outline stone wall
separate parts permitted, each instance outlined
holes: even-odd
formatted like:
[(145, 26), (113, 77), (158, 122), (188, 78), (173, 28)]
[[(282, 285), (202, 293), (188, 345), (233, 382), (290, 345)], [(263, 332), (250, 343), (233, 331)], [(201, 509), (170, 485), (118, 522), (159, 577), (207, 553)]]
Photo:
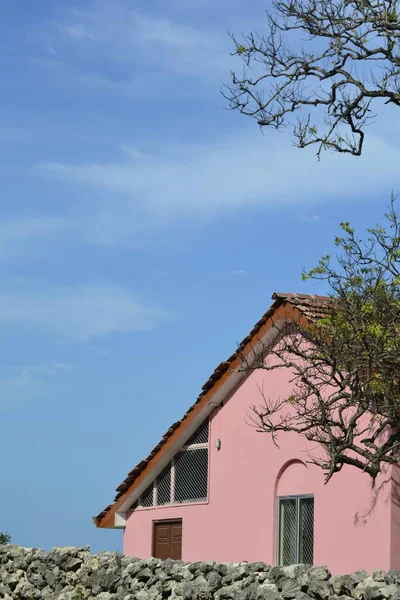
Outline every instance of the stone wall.
[(27, 549), (15, 546), (0, 547), (0, 598), (6, 600), (31, 600), (42, 599), (77, 600), (246, 600), (400, 600), (400, 571), (375, 571), (370, 575), (363, 571), (358, 571), (350, 575), (332, 576), (326, 567), (309, 567), (302, 565), (293, 565), (289, 567), (270, 567), (262, 563), (219, 564), (212, 561), (186, 564), (180, 561), (150, 559), (146, 561), (107, 552), (94, 555), (89, 552), (89, 548), (58, 548), (48, 552), (36, 549)]

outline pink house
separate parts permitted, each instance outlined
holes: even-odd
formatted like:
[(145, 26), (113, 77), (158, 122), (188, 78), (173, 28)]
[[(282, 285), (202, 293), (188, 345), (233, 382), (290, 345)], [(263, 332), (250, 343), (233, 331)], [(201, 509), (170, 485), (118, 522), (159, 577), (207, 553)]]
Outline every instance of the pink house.
[(307, 463), (307, 440), (295, 434), (281, 434), (278, 449), (268, 435), (256, 432), (248, 423), (249, 406), (261, 403), (260, 386), (268, 390), (268, 397), (279, 397), (290, 393), (290, 373), (282, 369), (272, 372), (257, 370), (245, 374), (236, 370), (243, 354), (250, 357), (255, 340), (273, 341), (274, 330), (272, 323), (313, 318), (328, 300), (323, 297), (289, 294), (274, 294), (272, 306), (228, 360), (220, 364), (205, 384), (200, 395), (181, 420), (171, 427), (153, 451), (131, 471), (117, 490), (116, 500), (93, 520), (99, 528), (124, 528), (124, 554), (146, 558), (152, 556), (197, 561), (211, 559), (223, 562), (262, 561), (271, 564), (288, 564), (300, 562), (327, 565), (333, 573), (346, 573), (361, 569), (400, 569), (400, 506), (397, 484), (400, 478), (394, 469), (388, 469), (372, 487), (370, 478), (355, 468), (346, 466), (325, 485), (322, 469)]

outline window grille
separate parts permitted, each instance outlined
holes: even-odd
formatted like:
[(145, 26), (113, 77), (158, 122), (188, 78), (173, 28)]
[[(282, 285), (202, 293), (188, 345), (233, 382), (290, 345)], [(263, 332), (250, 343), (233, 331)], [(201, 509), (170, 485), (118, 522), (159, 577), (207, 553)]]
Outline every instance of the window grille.
[(299, 496), (295, 497), (279, 498), (279, 513), (278, 560), (280, 565), (287, 565), (299, 563), (313, 564), (314, 511), (314, 498), (311, 496)]
[(199, 444), (207, 444), (209, 439), (209, 419), (207, 418), (202, 424), (194, 433), (185, 444), (185, 446), (189, 446)]
[(300, 500), (300, 528), (301, 534), (299, 548), (299, 563), (312, 564), (313, 562), (314, 529), (314, 499), (309, 497), (310, 498), (304, 498)]
[(207, 418), (188, 440), (183, 448), (163, 470), (141, 496), (139, 500), (132, 505), (129, 510), (134, 510), (137, 506), (145, 508), (175, 503), (203, 501), (207, 500), (208, 494), (208, 451), (209, 429), (209, 419)]
[(174, 501), (178, 503), (186, 502), (203, 501), (207, 499), (208, 477), (208, 448), (200, 448), (182, 452), (178, 454), (175, 460), (175, 478)]
[(145, 491), (142, 495), (140, 499), (140, 506), (143, 507), (149, 507), (153, 506), (153, 503), (154, 487), (152, 483)]
[(156, 480), (156, 505), (162, 505), (169, 504), (171, 501), (171, 462), (158, 476)]
[(282, 499), (280, 502), (280, 520), (279, 524), (280, 530), (280, 554), (279, 561), (281, 565), (288, 565), (297, 563), (296, 556), (297, 518), (297, 503), (296, 499)]
[(136, 509), (138, 506), (139, 505), (138, 500), (135, 500), (131, 506), (130, 506), (128, 510), (132, 511)]

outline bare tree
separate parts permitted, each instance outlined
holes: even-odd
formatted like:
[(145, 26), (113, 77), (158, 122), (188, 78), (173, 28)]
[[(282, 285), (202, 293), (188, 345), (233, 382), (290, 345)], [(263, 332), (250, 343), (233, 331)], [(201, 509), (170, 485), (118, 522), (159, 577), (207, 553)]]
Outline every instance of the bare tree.
[[(300, 148), (316, 144), (318, 158), (324, 148), (357, 156), (362, 154), (366, 124), (373, 118), (372, 105), (381, 99), (386, 104), (400, 105), (400, 27), (399, 0), (274, 0), (272, 12), (267, 13), (267, 35), (252, 33), (239, 40), (234, 35), (235, 53), (245, 62), (242, 75), (232, 71), (230, 83), (223, 92), (231, 107), (246, 115), (254, 117), (261, 128), (268, 127), (279, 129), (287, 125), (293, 125), (295, 142)], [(288, 35), (297, 45), (304, 44), (297, 51), (288, 46)], [(297, 121), (290, 123), (291, 113), (296, 113)]]
[(285, 330), (279, 330), (279, 341), (270, 347), (257, 346), (259, 360), (249, 365), (243, 356), (243, 369), (264, 369), (268, 371), (285, 368), (292, 373), (290, 396), (272, 400), (265, 394), (261, 405), (252, 407), (252, 421), (258, 431), (271, 434), (277, 444), (280, 432), (294, 432), (313, 442), (309, 460), (325, 471), (327, 481), (346, 464), (367, 472), (374, 480), (385, 464), (397, 462), (399, 458), (400, 434), (400, 221), (392, 200), (386, 219), (389, 226), (370, 229), (365, 242), (359, 240), (349, 223), (341, 223), (343, 235), (335, 239), (339, 255), (333, 260), (328, 256), (323, 257), (316, 268), (305, 274), (304, 278), (323, 280), (329, 285), (331, 296), (325, 306), (325, 316), (307, 325), (288, 323)]

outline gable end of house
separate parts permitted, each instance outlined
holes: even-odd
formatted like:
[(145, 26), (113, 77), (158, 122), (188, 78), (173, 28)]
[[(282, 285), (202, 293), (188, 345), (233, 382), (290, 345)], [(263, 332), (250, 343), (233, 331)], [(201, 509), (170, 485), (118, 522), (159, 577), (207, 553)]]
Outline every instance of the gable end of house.
[(252, 359), (256, 353), (257, 342), (270, 343), (283, 325), (290, 321), (305, 324), (316, 321), (326, 315), (332, 306), (330, 297), (288, 293), (274, 293), (272, 297), (274, 301), (268, 311), (264, 314), (230, 357), (219, 365), (202, 387), (201, 393), (182, 419), (171, 426), (148, 456), (134, 467), (117, 489), (114, 503), (109, 505), (93, 519), (96, 526), (102, 528), (121, 528), (125, 526), (126, 514), (131, 508), (165, 470), (173, 458), (191, 436), (195, 435), (214, 409), (222, 404), (232, 390), (245, 375), (237, 370), (244, 355), (248, 361)]

